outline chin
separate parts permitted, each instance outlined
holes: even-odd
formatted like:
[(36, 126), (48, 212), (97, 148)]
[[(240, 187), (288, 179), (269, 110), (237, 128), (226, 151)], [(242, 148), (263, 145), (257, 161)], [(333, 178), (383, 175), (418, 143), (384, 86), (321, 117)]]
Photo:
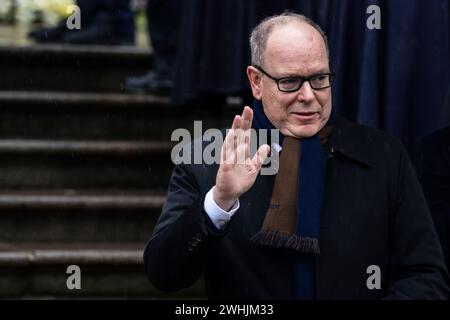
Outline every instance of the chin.
[(287, 134), (288, 135), (293, 136), (297, 138), (306, 138), (314, 136), (320, 129), (320, 125), (319, 123), (316, 123), (312, 124), (300, 125), (293, 128), (289, 128)]

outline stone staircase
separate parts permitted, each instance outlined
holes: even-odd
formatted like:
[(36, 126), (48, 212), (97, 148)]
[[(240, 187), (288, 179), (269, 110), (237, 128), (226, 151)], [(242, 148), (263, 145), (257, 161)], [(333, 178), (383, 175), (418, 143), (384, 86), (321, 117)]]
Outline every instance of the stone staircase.
[[(192, 287), (177, 293), (162, 293), (151, 286), (143, 271), (142, 253), (165, 199), (165, 192), (173, 165), (170, 158), (171, 149), (175, 143), (170, 140), (171, 132), (178, 127), (193, 131), (193, 120), (204, 120), (203, 129), (226, 126), (237, 109), (222, 105), (206, 108), (174, 108), (167, 97), (147, 95), (130, 95), (123, 92), (122, 81), (128, 76), (144, 73), (151, 65), (151, 54), (147, 51), (135, 48), (32, 46), (28, 47), (0, 47), (0, 169), (0, 298), (205, 298), (202, 278)], [(66, 268), (75, 264), (81, 268), (81, 289), (68, 290)]]

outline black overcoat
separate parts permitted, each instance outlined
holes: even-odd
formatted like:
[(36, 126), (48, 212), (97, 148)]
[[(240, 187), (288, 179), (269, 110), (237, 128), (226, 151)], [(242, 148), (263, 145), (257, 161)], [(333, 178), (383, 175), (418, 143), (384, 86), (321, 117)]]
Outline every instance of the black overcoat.
[[(324, 204), (322, 209), (319, 243), (321, 252), (316, 261), (316, 291), (318, 299), (378, 299), (382, 298), (405, 299), (435, 299), (448, 298), (448, 276), (438, 238), (417, 177), (404, 148), (400, 142), (380, 131), (355, 124), (339, 117), (326, 146), (328, 154)], [(240, 197), (240, 207), (222, 233), (212, 227), (203, 208), (203, 200), (207, 192), (214, 186), (218, 165), (182, 165), (175, 166), (162, 213), (144, 253), (145, 270), (150, 280), (158, 289), (172, 291), (191, 286), (204, 271), (208, 296), (212, 298), (257, 299), (293, 299), (293, 283), (294, 252), (257, 247), (249, 239), (260, 230), (270, 199), (275, 176), (259, 175), (253, 187), (245, 194)], [(367, 273), (369, 266), (379, 266), (381, 273), (381, 289), (369, 289), (366, 282), (373, 273)]]

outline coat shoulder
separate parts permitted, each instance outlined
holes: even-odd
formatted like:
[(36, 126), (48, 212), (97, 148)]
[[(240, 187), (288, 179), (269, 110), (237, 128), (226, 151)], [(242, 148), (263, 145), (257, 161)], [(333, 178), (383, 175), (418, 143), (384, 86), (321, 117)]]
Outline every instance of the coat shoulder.
[(332, 134), (332, 143), (340, 150), (344, 153), (348, 154), (361, 161), (370, 165), (376, 165), (382, 162), (391, 161), (395, 159), (399, 159), (404, 151), (404, 147), (400, 139), (378, 129), (370, 127), (350, 121), (342, 117), (339, 117)]
[(360, 138), (362, 142), (371, 143), (384, 143), (389, 142), (387, 143), (397, 144), (397, 146), (402, 146), (400, 139), (386, 132), (376, 128), (361, 124), (348, 120), (344, 118), (341, 118), (342, 123), (345, 125), (347, 130), (353, 135)]

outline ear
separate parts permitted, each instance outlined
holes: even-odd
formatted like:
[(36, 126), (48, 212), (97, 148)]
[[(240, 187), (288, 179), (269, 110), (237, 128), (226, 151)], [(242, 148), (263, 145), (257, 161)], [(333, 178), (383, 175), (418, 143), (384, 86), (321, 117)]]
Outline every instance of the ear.
[(252, 66), (248, 66), (247, 69), (247, 74), (251, 88), (254, 99), (261, 100), (262, 96), (262, 78), (260, 73), (259, 70)]

